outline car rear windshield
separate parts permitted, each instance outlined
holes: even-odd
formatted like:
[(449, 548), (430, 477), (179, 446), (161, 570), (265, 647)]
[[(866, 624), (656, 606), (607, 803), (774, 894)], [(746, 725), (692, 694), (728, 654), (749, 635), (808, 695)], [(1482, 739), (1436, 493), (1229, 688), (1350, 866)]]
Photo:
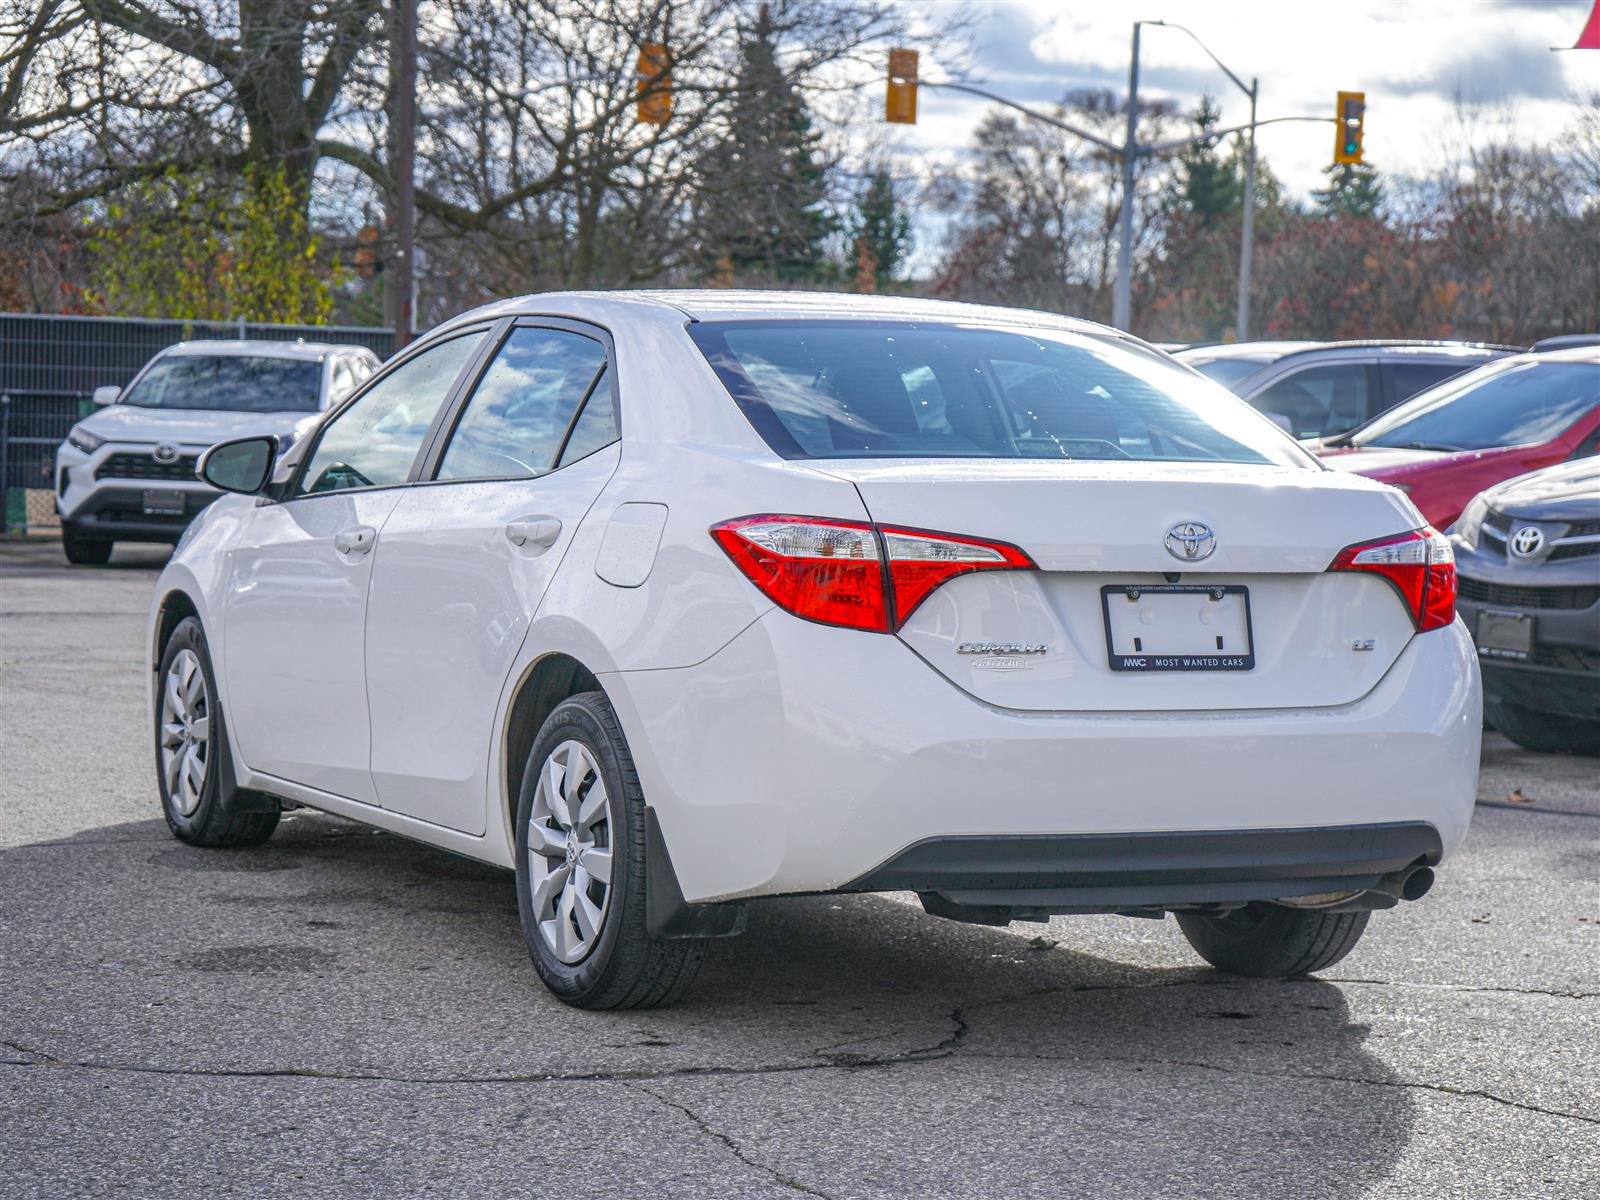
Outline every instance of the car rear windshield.
[(1180, 359), (1209, 378), (1231, 389), (1259, 371), (1267, 364), (1265, 361), (1234, 358), (1218, 358), (1206, 360)]
[(319, 360), (245, 355), (172, 355), (156, 360), (120, 402), (148, 408), (258, 412), (312, 412), (319, 408), (323, 364)]
[(1148, 351), (1089, 336), (1011, 327), (856, 321), (785, 320), (699, 323), (688, 330), (742, 410), (773, 450), (787, 458), (947, 457), (1230, 462), (1315, 467), (1293, 442), (1230, 393)]
[(1563, 433), (1573, 422), (1600, 403), (1600, 367), (1591, 362), (1534, 362), (1496, 364), (1455, 378), (1417, 396), (1374, 420), (1350, 439), (1355, 445), (1444, 450), (1480, 450), (1502, 446), (1543, 443)]

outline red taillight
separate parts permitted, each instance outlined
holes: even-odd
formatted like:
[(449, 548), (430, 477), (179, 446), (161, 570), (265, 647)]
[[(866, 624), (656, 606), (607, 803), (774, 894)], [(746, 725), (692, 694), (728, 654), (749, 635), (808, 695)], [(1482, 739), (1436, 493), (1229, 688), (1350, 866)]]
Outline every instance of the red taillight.
[(1457, 584), (1453, 550), (1448, 539), (1430, 526), (1412, 532), (1349, 546), (1338, 553), (1328, 570), (1353, 570), (1374, 572), (1384, 577), (1396, 588), (1406, 605), (1419, 632), (1448, 626), (1454, 621)]
[(928, 531), (822, 518), (769, 514), (731, 520), (712, 527), (712, 535), (743, 573), (781, 608), (812, 621), (886, 633), (898, 629), (927, 596), (948, 579), (967, 572), (991, 569), (1035, 569), (1027, 553), (1010, 544)]

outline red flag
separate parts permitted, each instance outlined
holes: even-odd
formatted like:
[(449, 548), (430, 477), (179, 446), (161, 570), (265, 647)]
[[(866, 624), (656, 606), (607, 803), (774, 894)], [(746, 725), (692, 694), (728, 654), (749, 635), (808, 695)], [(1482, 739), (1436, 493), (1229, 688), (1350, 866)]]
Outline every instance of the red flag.
[(1572, 49), (1589, 49), (1600, 50), (1600, 0), (1597, 0), (1588, 20)]

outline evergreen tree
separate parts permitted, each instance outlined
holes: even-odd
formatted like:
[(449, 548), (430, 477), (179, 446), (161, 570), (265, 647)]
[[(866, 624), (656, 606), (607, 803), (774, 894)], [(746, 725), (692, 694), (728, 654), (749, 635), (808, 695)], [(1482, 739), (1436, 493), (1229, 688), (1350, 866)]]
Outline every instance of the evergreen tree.
[(876, 285), (880, 287), (891, 281), (909, 253), (912, 242), (909, 215), (896, 197), (891, 176), (886, 170), (880, 168), (871, 172), (866, 186), (857, 197), (848, 230), (850, 247), (864, 246), (870, 256)]
[[(1236, 155), (1226, 159), (1219, 154), (1215, 138), (1191, 144), (1182, 151), (1178, 161), (1174, 182), (1174, 199), (1179, 206), (1206, 222), (1239, 209), (1242, 205), (1243, 189), (1242, 164)], [(1205, 96), (1193, 117), (1201, 133), (1208, 133), (1217, 126), (1221, 111), (1212, 97)]]
[(741, 47), (736, 89), (725, 133), (700, 157), (701, 184), (698, 218), (705, 264), (718, 275), (755, 274), (781, 280), (814, 280), (831, 273), (826, 245), (838, 233), (838, 223), (826, 209), (827, 169), (805, 100), (778, 64), (776, 40), (768, 7), (763, 4)]
[(1323, 169), (1329, 186), (1313, 193), (1316, 205), (1323, 214), (1332, 217), (1343, 216), (1363, 218), (1374, 218), (1380, 215), (1383, 202), (1383, 184), (1378, 180), (1375, 168), (1367, 164), (1348, 164), (1332, 163)]

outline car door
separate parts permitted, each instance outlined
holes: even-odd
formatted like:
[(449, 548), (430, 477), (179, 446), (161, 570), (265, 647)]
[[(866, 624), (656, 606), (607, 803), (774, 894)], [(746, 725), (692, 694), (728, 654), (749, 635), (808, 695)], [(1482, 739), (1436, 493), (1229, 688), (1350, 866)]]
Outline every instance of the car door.
[(604, 333), (576, 322), (521, 323), (508, 331), (431, 457), (427, 481), (408, 489), (388, 518), (375, 558), (366, 629), (367, 688), (372, 730), (372, 772), (382, 807), (455, 830), (481, 836), (486, 826), (489, 763), (498, 701), (536, 608), (580, 522), (615, 469), (619, 452), (609, 347)]
[(229, 719), (243, 760), (252, 769), (353, 800), (376, 803), (371, 774), (364, 650), (366, 602), (374, 545), (420, 460), (427, 437), (467, 366), (483, 350), (484, 328), (431, 344), (408, 356), (325, 421), (285, 499), (257, 505), (229, 557), (223, 626)]

